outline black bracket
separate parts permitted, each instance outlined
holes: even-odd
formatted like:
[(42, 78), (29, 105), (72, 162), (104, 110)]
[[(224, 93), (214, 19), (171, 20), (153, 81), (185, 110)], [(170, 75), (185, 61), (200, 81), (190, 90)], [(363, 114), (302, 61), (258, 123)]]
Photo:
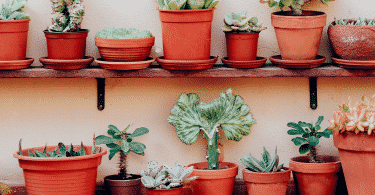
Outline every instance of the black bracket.
[(310, 77), (309, 80), (310, 97), (310, 108), (314, 110), (317, 108), (317, 77)]
[(102, 111), (104, 109), (105, 105), (105, 78), (96, 78), (97, 82), (97, 107), (99, 111)]

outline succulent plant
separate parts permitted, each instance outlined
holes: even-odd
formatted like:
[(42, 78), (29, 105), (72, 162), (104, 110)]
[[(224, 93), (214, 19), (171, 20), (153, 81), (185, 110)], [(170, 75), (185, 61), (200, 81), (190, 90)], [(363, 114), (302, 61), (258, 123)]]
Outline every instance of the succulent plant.
[(159, 9), (172, 10), (177, 10), (192, 9), (190, 10), (197, 9), (208, 9), (213, 8), (218, 4), (219, 0), (158, 0), (159, 8)]
[(225, 14), (224, 22), (225, 24), (222, 28), (224, 32), (233, 32), (231, 31), (237, 32), (235, 31), (244, 32), (259, 32), (266, 29), (266, 27), (262, 27), (262, 25), (258, 25), (258, 19), (255, 17), (250, 18), (246, 16), (246, 12), (243, 12), (239, 14), (231, 13), (229, 14)]
[(0, 20), (11, 20), (28, 19), (29, 17), (29, 15), (23, 11), (23, 9), (27, 1), (28, 0), (7, 0), (4, 5), (3, 3), (0, 8)]
[(266, 149), (267, 148), (263, 147), (263, 153), (260, 155), (262, 156), (261, 160), (257, 160), (251, 153), (248, 155), (244, 155), (240, 160), (247, 168), (249, 171), (256, 172), (279, 172), (283, 168), (283, 164), (279, 165), (279, 157), (277, 153), (277, 149), (276, 147), (275, 152), (273, 158)]
[(76, 32), (80, 30), (81, 25), (85, 11), (85, 7), (81, 4), (83, 0), (51, 0), (52, 4), (53, 15), (52, 16), (52, 24), (48, 29), (49, 32)]
[(173, 168), (171, 168), (166, 165), (158, 166), (157, 162), (152, 161), (148, 163), (148, 171), (141, 171), (140, 173), (142, 176), (141, 181), (144, 186), (149, 189), (154, 189), (159, 190), (175, 188), (182, 186), (184, 181), (190, 181), (194, 180), (198, 178), (198, 176), (188, 177), (192, 172), (194, 168), (193, 166), (187, 167), (182, 166), (177, 162)]
[(146, 30), (140, 31), (134, 28), (127, 29), (123, 28), (118, 29), (108, 28), (104, 28), (104, 29), (98, 32), (97, 32), (95, 36), (100, 38), (117, 39), (125, 39), (144, 38), (149, 38), (153, 36), (150, 31)]
[[(302, 13), (302, 12), (304, 4), (311, 1), (312, 0), (260, 0), (260, 3), (267, 3), (271, 9), (277, 7), (281, 9), (279, 10), (282, 10), (287, 7), (289, 7), (293, 13), (293, 15), (300, 16), (304, 15)], [(326, 5), (328, 5), (328, 2), (331, 0), (320, 0), (320, 2)]]
[(330, 24), (330, 27), (333, 27), (335, 25), (343, 25), (360, 26), (368, 26), (375, 25), (374, 19), (364, 19), (364, 20), (360, 18), (356, 19), (344, 19), (338, 20), (335, 18), (333, 23)]
[(5, 184), (0, 182), (0, 195), (8, 195), (13, 193), (13, 191), (9, 186)]

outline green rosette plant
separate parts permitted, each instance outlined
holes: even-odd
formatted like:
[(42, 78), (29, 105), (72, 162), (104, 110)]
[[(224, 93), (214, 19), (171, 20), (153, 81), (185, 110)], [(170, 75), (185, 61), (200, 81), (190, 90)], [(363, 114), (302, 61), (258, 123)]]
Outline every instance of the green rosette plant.
[(23, 11), (23, 9), (28, 0), (7, 0), (4, 5), (4, 3), (3, 3), (0, 8), (0, 20), (13, 20), (28, 19), (29, 17), (29, 15)]
[(182, 142), (189, 145), (193, 143), (197, 140), (200, 131), (203, 131), (204, 137), (207, 141), (208, 149), (208, 153), (207, 157), (208, 161), (208, 169), (218, 169), (219, 165), (218, 161), (220, 151), (218, 147), (219, 131), (221, 129), (225, 137), (229, 140), (239, 141), (244, 135), (248, 135), (250, 132), (250, 128), (255, 122), (248, 106), (244, 104), (244, 100), (239, 96), (233, 94), (230, 88), (226, 92), (221, 94), (219, 98), (212, 101), (206, 104), (201, 102), (197, 94), (192, 93), (188, 94), (182, 93), (178, 100), (177, 104), (171, 109), (171, 116), (168, 117), (168, 122), (174, 126), (178, 136)]
[(262, 25), (258, 24), (258, 19), (255, 17), (251, 17), (251, 18), (246, 16), (246, 12), (239, 13), (241, 14), (229, 13), (224, 15), (224, 25), (222, 29), (225, 32), (241, 32), (258, 33), (266, 29), (266, 27), (262, 27)]
[[(270, 8), (274, 8), (277, 7), (281, 9), (279, 10), (283, 10), (288, 7), (289, 7), (293, 13), (293, 15), (300, 16), (304, 15), (302, 13), (303, 7), (305, 4), (306, 3), (312, 1), (310, 0), (260, 0), (260, 3), (264, 3), (269, 5)], [(326, 5), (328, 5), (328, 2), (332, 1), (330, 0), (320, 0), (320, 2)]]
[(144, 38), (149, 38), (153, 36), (151, 32), (147, 30), (140, 31), (134, 28), (125, 29), (125, 28), (116, 29), (110, 28), (104, 28), (104, 29), (98, 32), (97, 32), (95, 36), (100, 38), (117, 39), (125, 39)]
[(345, 19), (337, 20), (336, 17), (332, 23), (331, 23), (329, 27), (333, 27), (335, 25), (340, 25), (357, 26), (370, 26), (375, 25), (374, 19), (360, 19), (362, 18), (354, 19)]
[(270, 153), (267, 151), (265, 147), (263, 147), (263, 152), (261, 156), (260, 160), (256, 159), (251, 153), (248, 155), (243, 155), (243, 157), (239, 160), (241, 161), (243, 165), (245, 165), (248, 170), (254, 172), (261, 172), (265, 173), (274, 172), (280, 172), (283, 167), (283, 164), (279, 165), (279, 157), (277, 153), (277, 147), (275, 150), (273, 157), (271, 157)]
[(158, 0), (159, 8), (159, 9), (170, 10), (186, 10), (205, 9), (209, 9), (213, 8), (218, 4), (219, 0)]

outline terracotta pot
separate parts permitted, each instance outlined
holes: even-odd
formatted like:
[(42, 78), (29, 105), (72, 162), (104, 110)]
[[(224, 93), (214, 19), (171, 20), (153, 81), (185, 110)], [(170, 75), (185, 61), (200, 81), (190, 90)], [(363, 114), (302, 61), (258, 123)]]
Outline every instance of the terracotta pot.
[(86, 45), (86, 40), (89, 30), (85, 29), (81, 29), (80, 32), (68, 32), (64, 33), (58, 32), (49, 32), (46, 30), (44, 31), (47, 42), (48, 58), (51, 59), (64, 59), (68, 60), (77, 59), (82, 59), (85, 57)]
[(316, 58), (318, 51), (323, 28), (326, 24), (326, 14), (322, 12), (312, 11), (303, 11), (304, 16), (292, 16), (292, 11), (276, 12), (271, 14), (271, 23), (274, 27), (282, 59), (295, 60), (313, 60)]
[(194, 163), (187, 166), (194, 166), (194, 169), (190, 176), (199, 176), (198, 180), (191, 181), (192, 190), (194, 195), (232, 195), (234, 184), (235, 178), (238, 173), (238, 165), (234, 163), (226, 162), (220, 162), (219, 164), (220, 170), (207, 170), (208, 166), (208, 162), (203, 162), (199, 163)]
[(26, 60), (27, 37), (29, 28), (29, 23), (30, 19), (23, 19), (21, 20), (0, 20), (0, 61), (22, 60)]
[(152, 45), (153, 47), (155, 41), (155, 37), (148, 38), (130, 39), (111, 39), (95, 37), (95, 44), (98, 48), (100, 54), (102, 58), (107, 60), (114, 61), (140, 61), (145, 59), (149, 57), (151, 51)]
[(227, 50), (228, 60), (233, 61), (249, 61), (256, 60), (257, 54), (257, 49), (258, 43), (259, 33), (225, 33)]
[[(63, 158), (46, 158), (28, 157), (28, 150), (32, 148), (22, 150), (25, 156), (18, 155), (18, 151), (12, 155), (19, 160), (19, 165), (23, 170), (27, 193), (29, 195), (41, 195), (45, 194), (52, 195), (69, 195), (73, 194), (88, 195), (94, 195), (97, 175), (97, 168), (101, 163), (102, 156), (108, 152), (103, 149), (101, 153), (91, 155), (91, 146), (85, 146), (85, 152), (89, 155)], [(47, 151), (51, 151), (55, 149), (56, 145), (47, 147)], [(36, 147), (35, 149), (42, 151), (44, 147)], [(81, 145), (74, 145), (76, 151)]]
[(181, 195), (182, 193), (183, 187), (178, 187), (180, 188), (176, 188), (167, 190), (157, 190), (147, 189), (146, 191), (147, 195)]
[(141, 176), (139, 175), (132, 175), (132, 178), (129, 178), (129, 180), (120, 180), (117, 175), (109, 175), (104, 178), (105, 185), (107, 192), (108, 192), (112, 195), (120, 195), (127, 194), (132, 195), (141, 194), (141, 189), (142, 185), (141, 180)]
[(164, 56), (165, 60), (206, 60), (210, 59), (211, 31), (211, 24), (213, 17), (214, 8), (212, 9), (184, 10), (164, 10), (158, 9), (162, 27), (162, 33)]
[(333, 135), (334, 145), (338, 148), (341, 161), (342, 161), (342, 165), (348, 191), (349, 195), (355, 195), (359, 194), (364, 195), (371, 195), (375, 194), (375, 184), (373, 180), (375, 173), (375, 168), (374, 164), (375, 160), (375, 134), (368, 135), (367, 133), (362, 133), (356, 134), (352, 132), (346, 132), (343, 134)]
[(375, 60), (375, 26), (362, 26), (340, 25), (334, 25), (333, 27), (329, 27), (327, 33), (328, 31), (328, 37), (333, 50), (337, 57), (347, 60)]
[(291, 175), (291, 170), (288, 168), (284, 168), (285, 171), (269, 173), (265, 173), (253, 172), (245, 169), (241, 172), (243, 172), (243, 178), (246, 183), (247, 191), (249, 195), (285, 195), (287, 190), (289, 179), (290, 181)]
[(341, 170), (341, 164), (338, 157), (330, 156), (318, 156), (318, 158), (327, 163), (309, 163), (309, 156), (299, 156), (290, 159), (290, 168), (292, 171), (297, 191), (299, 191), (300, 195), (335, 195), (336, 188), (338, 179), (338, 175)]

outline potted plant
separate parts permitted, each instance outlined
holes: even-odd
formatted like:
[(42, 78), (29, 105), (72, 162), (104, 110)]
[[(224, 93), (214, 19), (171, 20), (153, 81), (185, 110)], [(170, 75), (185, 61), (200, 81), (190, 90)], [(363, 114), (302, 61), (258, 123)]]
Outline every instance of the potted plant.
[(277, 147), (275, 151), (273, 158), (269, 153), (264, 146), (264, 150), (259, 161), (251, 153), (248, 155), (244, 155), (240, 160), (246, 167), (246, 169), (243, 169), (243, 178), (246, 183), (247, 189), (249, 195), (270, 195), (268, 194), (277, 195), (285, 195), (287, 189), (291, 174), (291, 170), (283, 166), (283, 164), (279, 165), (279, 157), (277, 154)]
[(14, 195), (14, 191), (7, 185), (3, 183), (0, 182), (0, 195)]
[(141, 136), (148, 133), (149, 131), (147, 128), (143, 127), (135, 129), (133, 133), (127, 132), (130, 126), (129, 124), (125, 130), (121, 131), (114, 125), (108, 125), (109, 130), (107, 132), (111, 137), (103, 135), (99, 135), (99, 136), (95, 138), (97, 145), (106, 144), (106, 146), (110, 148), (109, 153), (110, 151), (109, 159), (111, 160), (115, 154), (120, 153), (119, 164), (119, 171), (117, 175), (109, 175), (104, 178), (105, 185), (107, 189), (112, 195), (129, 194), (141, 194), (141, 176), (136, 174), (128, 174), (127, 169), (127, 156), (132, 150), (135, 154), (144, 155), (145, 145), (139, 142), (132, 142), (134, 138)]
[(193, 177), (188, 177), (192, 172), (194, 168), (193, 166), (187, 167), (182, 166), (177, 162), (173, 168), (171, 168), (166, 165), (158, 166), (157, 162), (153, 161), (148, 163), (148, 168), (147, 172), (145, 171), (139, 172), (142, 176), (141, 181), (143, 185), (144, 185), (146, 189), (147, 195), (182, 195), (183, 186), (184, 182), (190, 181), (194, 180), (198, 178), (197, 176)]
[(94, 194), (97, 174), (97, 168), (101, 163), (102, 156), (106, 154), (108, 151), (95, 146), (95, 142), (93, 143), (93, 147), (89, 146), (79, 145), (71, 145), (67, 147), (61, 142), (56, 146), (50, 146), (22, 149), (20, 139), (19, 150), (12, 155), (19, 160), (19, 165), (23, 170), (27, 193), (31, 195), (43, 194), (55, 195), (82, 194)]
[(292, 141), (296, 146), (299, 146), (299, 152), (301, 155), (308, 154), (307, 156), (301, 156), (290, 158), (290, 169), (292, 170), (293, 176), (297, 189), (301, 195), (309, 194), (330, 195), (335, 194), (338, 178), (338, 174), (341, 169), (340, 159), (334, 156), (318, 155), (316, 147), (318, 146), (320, 137), (329, 138), (332, 134), (332, 130), (326, 129), (322, 132), (320, 125), (324, 118), (323, 116), (319, 116), (315, 124), (298, 121), (298, 123), (291, 122), (286, 125), (294, 129), (288, 130), (288, 135), (300, 135), (300, 137), (293, 138)]
[(172, 124), (175, 128), (178, 136), (183, 143), (188, 144), (192, 144), (197, 140), (200, 130), (204, 133), (204, 137), (207, 141), (208, 152), (206, 157), (208, 162), (195, 163), (188, 166), (195, 166), (192, 175), (200, 178), (192, 182), (194, 194), (199, 195), (207, 194), (224, 195), (232, 194), (234, 184), (234, 180), (238, 172), (238, 164), (227, 162), (219, 162), (219, 155), (220, 151), (218, 147), (219, 131), (221, 129), (227, 139), (238, 141), (245, 135), (250, 134), (250, 128), (255, 122), (247, 105), (243, 104), (244, 100), (239, 96), (233, 94), (230, 88), (226, 92), (221, 94), (219, 98), (212, 101), (206, 104), (200, 102), (198, 95), (192, 93), (188, 94), (182, 93), (178, 100), (177, 104), (171, 109), (171, 116), (168, 117), (168, 122)]
[(153, 58), (149, 58), (152, 46), (154, 45), (155, 39), (151, 32), (146, 30), (140, 31), (134, 28), (127, 29), (123, 28), (119, 29), (105, 28), (95, 34), (95, 45), (97, 46), (102, 59), (95, 60), (102, 68), (120, 70), (125, 70), (140, 69), (147, 68), (151, 63), (155, 61)]
[(238, 14), (233, 13), (229, 14), (225, 14), (223, 30), (225, 34), (226, 39), (227, 53), (228, 57), (223, 59), (223, 63), (231, 67), (240, 68), (254, 68), (262, 66), (266, 62), (267, 58), (261, 57), (257, 58), (257, 52), (259, 33), (267, 28), (258, 24), (258, 19), (255, 17), (247, 17), (245, 12)]
[(210, 57), (211, 33), (211, 23), (213, 19), (213, 15), (214, 7), (218, 4), (219, 0), (204, 0), (200, 1), (188, 0), (158, 0), (159, 6), (159, 15), (162, 26), (162, 32), (164, 56), (156, 59), (163, 68), (179, 70), (191, 70), (211, 68), (218, 58)]

